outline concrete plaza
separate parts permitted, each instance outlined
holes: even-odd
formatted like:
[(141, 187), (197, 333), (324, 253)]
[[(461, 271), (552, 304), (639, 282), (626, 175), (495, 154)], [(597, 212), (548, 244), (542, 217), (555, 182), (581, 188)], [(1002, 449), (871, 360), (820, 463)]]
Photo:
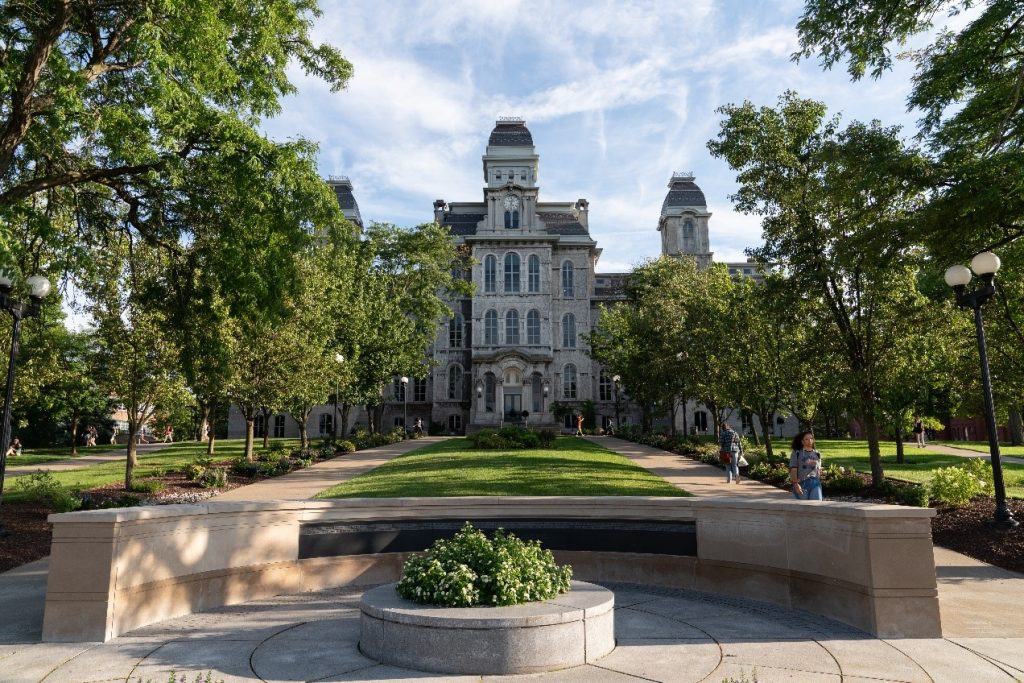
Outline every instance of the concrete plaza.
[[(565, 671), (500, 680), (599, 681), (704, 681), (743, 680), (774, 681), (1011, 681), (1024, 679), (1024, 577), (937, 548), (936, 561), (944, 638), (882, 640), (822, 617), (745, 599), (644, 586), (608, 585), (616, 593), (616, 650), (593, 665)], [(499, 680), (493, 677), (450, 677), (384, 667), (362, 656), (357, 649), (359, 626), (357, 603), (362, 589), (345, 588), (266, 599), (173, 619), (141, 628), (105, 643), (50, 644), (40, 642), (46, 559), (0, 575), (0, 681), (100, 683), (122, 681), (164, 683), (171, 669), (190, 677), (211, 669), (215, 681)], [(233, 499), (265, 500), (306, 498), (331, 485), (427, 442), (417, 440), (332, 460), (284, 477), (230, 492)], [(614, 439), (594, 439), (697, 495), (772, 497), (787, 493), (755, 482), (727, 486), (721, 470), (654, 449)]]

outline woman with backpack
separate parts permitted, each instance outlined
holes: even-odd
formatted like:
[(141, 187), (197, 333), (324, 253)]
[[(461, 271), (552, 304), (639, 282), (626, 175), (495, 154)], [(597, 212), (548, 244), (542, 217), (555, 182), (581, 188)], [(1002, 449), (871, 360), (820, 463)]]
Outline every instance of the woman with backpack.
[(823, 500), (821, 480), (821, 454), (814, 447), (815, 443), (813, 433), (809, 431), (802, 431), (795, 436), (792, 442), (792, 451), (789, 466), (790, 479), (793, 485), (792, 489), (794, 497), (800, 500)]

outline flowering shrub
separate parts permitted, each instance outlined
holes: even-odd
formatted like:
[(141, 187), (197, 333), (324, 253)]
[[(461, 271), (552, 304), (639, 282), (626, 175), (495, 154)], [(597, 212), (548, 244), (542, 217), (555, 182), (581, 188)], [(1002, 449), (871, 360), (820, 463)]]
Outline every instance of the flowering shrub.
[(987, 485), (987, 490), (992, 490), (994, 487), (994, 478), (992, 467), (990, 462), (983, 458), (969, 458), (961, 467), (983, 482)]
[(541, 436), (537, 433), (521, 427), (505, 427), (499, 430), (488, 429), (482, 430), (468, 437), (475, 448), (492, 450), (503, 449), (518, 449), (537, 448), (542, 445)]
[(342, 440), (337, 443), (335, 450), (336, 452), (345, 453), (352, 453), (356, 451), (356, 446), (350, 441), (346, 440)]
[(548, 599), (568, 591), (572, 575), (571, 566), (557, 566), (550, 551), (542, 549), (538, 541), (525, 542), (515, 536), (500, 529), (495, 532), (493, 540), (467, 522), (451, 540), (437, 540), (425, 554), (413, 557), (405, 563), (401, 580), (397, 583), (397, 591), (402, 597), (419, 603), (458, 607), (467, 607), (476, 605), (501, 606)]
[(929, 483), (929, 488), (932, 498), (950, 507), (958, 508), (967, 506), (973, 498), (983, 493), (988, 486), (986, 482), (976, 476), (965, 468), (953, 466), (938, 469), (934, 473)]
[(864, 488), (867, 484), (863, 478), (854, 471), (838, 465), (831, 464), (824, 470), (823, 475), (822, 482), (826, 490), (833, 495), (842, 495), (857, 492)]

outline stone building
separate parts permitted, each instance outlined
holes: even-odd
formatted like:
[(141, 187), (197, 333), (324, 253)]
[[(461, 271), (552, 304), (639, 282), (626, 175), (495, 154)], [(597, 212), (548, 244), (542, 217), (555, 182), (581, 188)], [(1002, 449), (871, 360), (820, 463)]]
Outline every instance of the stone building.
[[(383, 426), (413, 425), (418, 419), (440, 431), (456, 434), (509, 424), (571, 428), (571, 411), (579, 412), (587, 401), (592, 401), (599, 427), (616, 418), (623, 424), (639, 419), (639, 412), (613, 380), (588, 353), (585, 336), (591, 332), (602, 304), (622, 298), (626, 273), (596, 273), (602, 250), (589, 233), (589, 203), (586, 198), (551, 200), (541, 195), (540, 158), (529, 130), (522, 118), (500, 118), (491, 131), (482, 160), (482, 195), (477, 201), (434, 201), (434, 219), (471, 252), (475, 266), (463, 275), (476, 285), (473, 296), (449, 301), (453, 316), (441, 324), (436, 341), (428, 351), (433, 366), (428, 377), (397, 379), (387, 391)], [(711, 264), (708, 205), (691, 172), (672, 174), (656, 228), (661, 233), (661, 254), (692, 256), (702, 267)], [(351, 183), (344, 176), (329, 179), (346, 216), (362, 225)], [(310, 434), (330, 434), (332, 406), (312, 411)], [(272, 417), (272, 436), (293, 436), (299, 431), (289, 416)], [(686, 425), (709, 428), (711, 423), (699, 405), (689, 405)], [(244, 424), (233, 410), (230, 435), (244, 435)], [(749, 263), (727, 264), (737, 277), (753, 265)], [(355, 424), (365, 424), (364, 412), (351, 416)]]

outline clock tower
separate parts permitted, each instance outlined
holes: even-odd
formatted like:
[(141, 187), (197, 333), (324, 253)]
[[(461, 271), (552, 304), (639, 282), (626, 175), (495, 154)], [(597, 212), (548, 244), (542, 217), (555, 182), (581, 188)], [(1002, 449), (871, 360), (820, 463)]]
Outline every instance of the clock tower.
[(538, 188), (537, 184), (539, 160), (530, 131), (526, 127), (524, 119), (517, 117), (500, 117), (491, 133), (482, 161), (485, 182), (484, 199), (488, 209), (485, 230), (496, 232), (510, 231), (529, 232), (537, 228), (536, 211)]

